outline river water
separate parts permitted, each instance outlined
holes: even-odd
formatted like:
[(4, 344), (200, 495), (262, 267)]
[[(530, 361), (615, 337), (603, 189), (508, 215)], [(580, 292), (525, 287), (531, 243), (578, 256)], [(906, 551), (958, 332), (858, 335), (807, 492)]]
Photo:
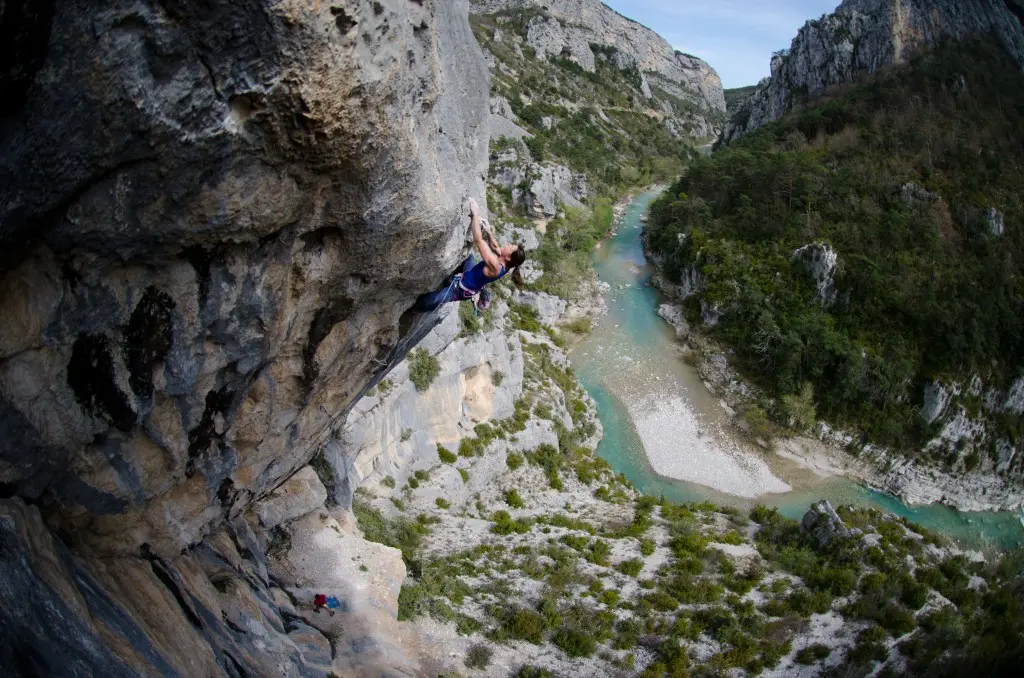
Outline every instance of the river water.
[(649, 283), (653, 271), (642, 254), (640, 218), (657, 192), (647, 192), (633, 199), (620, 221), (617, 234), (595, 249), (594, 262), (599, 278), (612, 287), (606, 295), (608, 311), (591, 334), (573, 348), (569, 356), (581, 382), (596, 402), (606, 435), (596, 451), (643, 492), (683, 502), (708, 500), (718, 504), (748, 507), (758, 503), (776, 506), (788, 517), (799, 518), (813, 501), (824, 498), (834, 503), (873, 507), (900, 515), (953, 538), (967, 547), (1001, 549), (1024, 544), (1024, 531), (1018, 513), (961, 513), (939, 505), (907, 507), (891, 496), (873, 491), (843, 477), (821, 478), (787, 460), (746, 445), (728, 432), (728, 417), (718, 399), (705, 388), (695, 369), (683, 360), (672, 328), (657, 315), (657, 307), (666, 300)]

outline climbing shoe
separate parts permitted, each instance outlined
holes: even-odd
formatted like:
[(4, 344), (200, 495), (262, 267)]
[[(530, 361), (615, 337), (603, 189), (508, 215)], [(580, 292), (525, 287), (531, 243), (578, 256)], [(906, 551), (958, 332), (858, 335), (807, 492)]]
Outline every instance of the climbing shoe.
[(477, 299), (476, 306), (477, 310), (482, 312), (487, 310), (489, 306), (490, 298), (490, 294), (488, 290), (482, 289), (479, 294)]

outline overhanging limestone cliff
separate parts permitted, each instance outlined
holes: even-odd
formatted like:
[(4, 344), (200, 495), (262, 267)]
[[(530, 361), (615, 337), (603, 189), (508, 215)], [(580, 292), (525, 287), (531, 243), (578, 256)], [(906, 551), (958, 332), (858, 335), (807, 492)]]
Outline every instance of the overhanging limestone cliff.
[[(244, 674), (263, 664), (305, 665), (291, 644), (277, 654), (217, 619), (209, 574), (228, 560), (247, 571), (255, 608), (269, 603), (264, 541), (245, 525), (241, 512), (309, 461), (325, 433), (400, 351), (409, 324), (401, 322), (418, 294), (439, 284), (463, 253), (466, 196), (482, 197), (487, 158), (487, 69), (468, 25), (466, 2), (388, 0), (372, 3), (254, 0), (205, 2), (118, 0), (97, 7), (61, 0), (49, 3), (8, 2), (1, 15), (6, 34), (21, 36), (0, 66), (4, 103), (0, 136), (0, 404), (3, 570), (13, 575), (0, 593), (5, 644), (0, 666), (55, 675), (133, 674), (145, 667), (161, 675)], [(67, 631), (63, 653), (46, 656), (62, 627)], [(22, 607), (43, 604), (50, 613), (29, 615)]]

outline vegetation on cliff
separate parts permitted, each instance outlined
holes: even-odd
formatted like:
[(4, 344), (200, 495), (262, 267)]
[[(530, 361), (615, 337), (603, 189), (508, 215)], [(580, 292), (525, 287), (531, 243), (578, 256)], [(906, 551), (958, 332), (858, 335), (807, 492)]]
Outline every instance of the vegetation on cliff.
[[(784, 421), (792, 416), (777, 404), (810, 388), (819, 412), (880, 442), (914, 448), (932, 435), (917, 413), (926, 380), (981, 375), (988, 385), (1005, 386), (1021, 373), (1024, 348), (1024, 233), (1020, 229), (1024, 188), (1024, 77), (1014, 61), (994, 44), (974, 42), (945, 45), (903, 67), (831, 94), (707, 158), (698, 160), (652, 209), (647, 244), (664, 259), (664, 274), (675, 283), (696, 272), (697, 286), (686, 305), (691, 322), (711, 310), (723, 313), (713, 334), (734, 349), (744, 369), (776, 398), (773, 413)], [(809, 243), (824, 243), (838, 253), (833, 296), (822, 300), (820, 284), (793, 253)], [(1019, 416), (992, 414), (991, 450), (1000, 436), (1018, 445), (1023, 435)], [(966, 407), (975, 415), (982, 399), (964, 395)]]
[[(684, 158), (689, 157), (692, 139), (685, 135), (685, 121), (679, 120), (679, 135), (674, 135), (665, 122), (666, 115), (658, 106), (659, 97), (696, 112), (695, 106), (663, 92), (653, 92), (653, 101), (642, 94), (639, 70), (634, 67), (623, 69), (615, 66), (615, 47), (594, 45), (596, 70), (590, 73), (574, 62), (564, 58), (540, 59), (529, 45), (513, 43), (509, 34), (525, 39), (528, 21), (539, 9), (507, 10), (497, 15), (472, 15), (470, 21), (479, 42), (491, 52), (502, 66), (494, 71), (491, 96), (502, 96), (507, 100), (522, 126), (534, 136), (525, 140), (534, 161), (557, 159), (576, 172), (584, 173), (598, 194), (617, 195), (630, 187), (669, 179), (678, 175)], [(494, 41), (495, 31), (503, 31), (506, 37), (500, 41)]]

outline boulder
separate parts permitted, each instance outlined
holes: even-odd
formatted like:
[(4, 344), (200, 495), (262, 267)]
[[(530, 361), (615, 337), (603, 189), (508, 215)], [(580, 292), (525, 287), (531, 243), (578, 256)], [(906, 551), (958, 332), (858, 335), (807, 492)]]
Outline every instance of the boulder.
[(809, 536), (814, 542), (818, 548), (824, 548), (837, 539), (846, 539), (850, 537), (851, 533), (828, 501), (824, 500), (814, 504), (804, 516), (801, 522), (801, 531)]
[(547, 293), (515, 290), (513, 294), (513, 300), (517, 303), (527, 306), (535, 310), (538, 318), (543, 325), (554, 326), (567, 308), (567, 303), (564, 299)]

